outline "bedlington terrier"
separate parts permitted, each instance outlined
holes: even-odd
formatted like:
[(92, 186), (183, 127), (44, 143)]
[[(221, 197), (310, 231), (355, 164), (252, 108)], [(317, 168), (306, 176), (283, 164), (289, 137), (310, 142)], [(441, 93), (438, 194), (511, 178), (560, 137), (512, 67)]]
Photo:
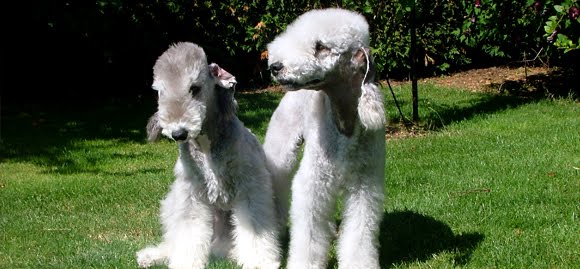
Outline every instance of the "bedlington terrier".
[(341, 9), (311, 10), (300, 16), (268, 45), (269, 67), (274, 78), (289, 90), (283, 98), (271, 118), (265, 139), (264, 148), (274, 180), (275, 193), (282, 224), (286, 223), (290, 178), (295, 167), (300, 146), (304, 143), (303, 156), (292, 180), (290, 215), (290, 242), (288, 264), (289, 269), (326, 268), (329, 245), (336, 232), (333, 218), (339, 193), (344, 193), (342, 221), (338, 235), (337, 255), (339, 267), (344, 269), (379, 268), (378, 253), (378, 234), (383, 213), (385, 156), (385, 115), (383, 95), (375, 83), (373, 61), (370, 54), (368, 25), (364, 17), (354, 12)]
[(147, 127), (150, 140), (156, 140), (161, 134), (176, 141), (179, 149), (179, 157), (174, 169), (175, 179), (168, 194), (161, 203), (161, 221), (163, 229), (163, 241), (158, 246), (145, 248), (137, 253), (137, 260), (140, 267), (148, 267), (166, 262), (170, 268), (186, 268), (191, 269), (204, 268), (211, 254), (232, 258), (245, 269), (263, 268), (274, 269), (280, 266), (280, 253), (278, 243), (278, 228), (274, 203), (271, 176), (266, 167), (265, 154), (259, 142), (237, 117), (232, 85), (236, 81), (233, 76), (215, 64), (208, 65), (203, 49), (192, 43), (181, 42), (173, 45), (158, 58), (153, 69), (154, 77), (153, 88), (158, 91), (158, 111), (151, 117)]

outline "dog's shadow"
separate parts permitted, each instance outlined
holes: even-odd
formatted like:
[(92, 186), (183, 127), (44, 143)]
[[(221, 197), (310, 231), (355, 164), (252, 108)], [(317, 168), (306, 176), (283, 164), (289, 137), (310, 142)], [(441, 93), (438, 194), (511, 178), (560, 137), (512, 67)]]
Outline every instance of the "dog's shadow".
[[(448, 252), (452, 254), (453, 264), (458, 265), (466, 265), (469, 261), (472, 253), (484, 238), (484, 235), (477, 233), (466, 233), (455, 235), (448, 225), (431, 217), (410, 211), (386, 212), (381, 224), (380, 241), (380, 247), (379, 251), (381, 268), (392, 268), (402, 264), (416, 262), (424, 262), (430, 259), (436, 254), (444, 252)], [(328, 269), (339, 268), (335, 255), (329, 262)]]
[(388, 268), (398, 264), (413, 262), (417, 261), (421, 262), (429, 260), (433, 255), (446, 251), (452, 254), (454, 264), (460, 265), (464, 265), (468, 263), (472, 253), (479, 244), (484, 239), (484, 235), (479, 233), (470, 233), (454, 234), (450, 227), (446, 224), (429, 216), (410, 211), (397, 211), (386, 213), (381, 224), (380, 243), (380, 258), (381, 268)]

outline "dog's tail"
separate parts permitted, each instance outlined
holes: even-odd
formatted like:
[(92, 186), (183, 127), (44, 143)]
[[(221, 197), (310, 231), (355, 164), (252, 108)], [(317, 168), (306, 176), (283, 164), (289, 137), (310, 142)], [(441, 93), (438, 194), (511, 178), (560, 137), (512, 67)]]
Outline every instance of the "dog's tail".
[(150, 117), (146, 128), (147, 132), (147, 140), (150, 142), (155, 142), (159, 140), (161, 135), (162, 129), (159, 124), (159, 119), (158, 112), (157, 112)]

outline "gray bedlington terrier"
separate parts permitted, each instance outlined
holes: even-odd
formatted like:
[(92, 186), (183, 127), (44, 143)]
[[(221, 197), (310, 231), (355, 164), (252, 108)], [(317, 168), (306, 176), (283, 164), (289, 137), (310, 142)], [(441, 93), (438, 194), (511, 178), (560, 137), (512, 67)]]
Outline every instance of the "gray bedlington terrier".
[(195, 44), (182, 42), (172, 45), (157, 60), (153, 69), (154, 77), (153, 88), (158, 91), (158, 111), (151, 117), (147, 127), (150, 140), (156, 140), (162, 134), (176, 141), (179, 149), (179, 157), (174, 169), (175, 179), (168, 194), (161, 203), (161, 221), (163, 229), (163, 240), (159, 245), (143, 249), (136, 254), (140, 268), (165, 263), (171, 268), (197, 269), (206, 267), (210, 254), (231, 258), (245, 269), (263, 268), (274, 269), (280, 266), (279, 234), (273, 197), (271, 176), (267, 169), (264, 151), (256, 138), (236, 116), (236, 105), (232, 88), (235, 78), (216, 64), (208, 65), (204, 51)]
[(274, 78), (289, 90), (283, 98), (271, 118), (265, 139), (264, 148), (274, 180), (274, 186), (281, 223), (286, 224), (290, 178), (295, 168), (300, 147), (304, 142), (303, 155), (291, 184), (290, 229), (290, 242), (287, 268), (294, 269), (326, 268), (330, 242), (337, 233), (333, 218), (336, 208), (337, 199), (342, 192), (344, 199), (341, 225), (338, 235), (337, 253), (339, 268), (348, 269), (379, 268), (378, 235), (383, 214), (385, 169), (385, 115), (383, 95), (375, 83), (373, 61), (370, 54), (368, 23), (360, 14), (340, 9), (311, 10), (300, 16), (268, 45), (269, 67)]

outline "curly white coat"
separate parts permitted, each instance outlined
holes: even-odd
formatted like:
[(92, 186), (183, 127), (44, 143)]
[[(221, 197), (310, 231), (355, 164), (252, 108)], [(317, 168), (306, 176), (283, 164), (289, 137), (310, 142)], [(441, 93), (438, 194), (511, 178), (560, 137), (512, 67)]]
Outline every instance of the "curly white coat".
[(292, 269), (326, 268), (330, 243), (335, 234), (335, 223), (333, 218), (339, 193), (344, 193), (344, 203), (337, 250), (339, 269), (379, 269), (378, 234), (383, 213), (385, 156), (385, 114), (382, 93), (374, 82), (374, 66), (370, 55), (368, 25), (364, 17), (356, 13), (340, 9), (312, 10), (300, 16), (268, 46), (270, 68), (275, 79), (290, 90), (283, 98), (272, 116), (265, 139), (264, 147), (271, 171), (274, 177), (274, 187), (282, 223), (286, 223), (290, 177), (296, 166), (301, 145), (304, 141), (303, 156), (293, 178), (291, 187), (290, 230), (290, 248), (287, 268)]

